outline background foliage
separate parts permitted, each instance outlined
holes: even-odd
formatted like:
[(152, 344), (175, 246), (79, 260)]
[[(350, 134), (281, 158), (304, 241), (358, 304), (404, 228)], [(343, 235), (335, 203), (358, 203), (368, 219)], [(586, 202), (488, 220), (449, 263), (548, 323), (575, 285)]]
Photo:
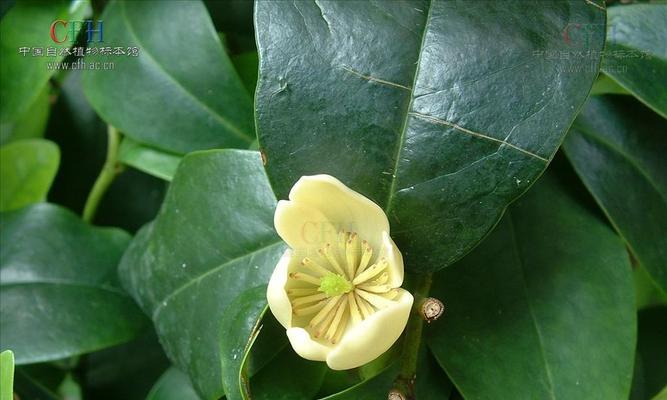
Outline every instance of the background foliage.
[[(266, 306), (265, 285), (284, 247), (273, 228), (273, 210), (299, 176), (329, 172), (382, 206), (390, 220), (395, 241), (405, 257), (408, 290), (424, 277), (433, 282), (431, 293), (446, 303), (445, 317), (423, 328), (413, 391), (417, 399), (667, 399), (667, 44), (667, 4), (620, 4), (595, 0), (492, 1), (488, 0), (324, 1), (133, 1), (2, 1), (0, 81), (0, 399), (151, 399), (385, 399), (406, 361), (403, 339), (376, 361), (351, 371), (335, 371), (297, 356)], [(113, 62), (113, 70), (55, 69), (47, 63), (77, 61), (61, 49), (103, 46), (138, 47), (139, 57), (87, 55), (85, 62)], [(56, 20), (104, 20), (104, 43), (87, 42), (84, 29), (72, 43), (54, 44), (47, 29)], [(20, 47), (57, 48), (56, 57), (21, 55)]]

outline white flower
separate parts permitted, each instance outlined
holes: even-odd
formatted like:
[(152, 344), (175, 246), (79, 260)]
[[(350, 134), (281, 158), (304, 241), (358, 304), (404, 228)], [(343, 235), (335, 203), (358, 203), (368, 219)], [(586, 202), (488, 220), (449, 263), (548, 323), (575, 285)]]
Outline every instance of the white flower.
[(357, 367), (373, 360), (390, 348), (405, 328), (413, 302), (413, 296), (400, 287), (403, 281), (404, 271), (402, 256), (389, 235), (389, 225), (386, 215), (379, 206), (329, 175), (303, 176), (291, 190), (288, 201), (279, 201), (273, 221), (277, 232), (289, 246), (274, 270), (267, 289), (268, 303), (273, 314), (286, 329), (291, 345), (299, 355), (309, 360), (326, 361), (330, 369), (341, 370)]

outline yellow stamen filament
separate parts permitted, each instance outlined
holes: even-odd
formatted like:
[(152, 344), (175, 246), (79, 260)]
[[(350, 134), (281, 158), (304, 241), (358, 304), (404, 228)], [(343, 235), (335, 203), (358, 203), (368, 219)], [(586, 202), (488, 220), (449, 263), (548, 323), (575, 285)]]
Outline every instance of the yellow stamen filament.
[(293, 310), (293, 314), (299, 316), (303, 316), (312, 315), (316, 313), (322, 309), (327, 302), (327, 301), (323, 300), (316, 304), (311, 306), (305, 307), (299, 308), (301, 307), (294, 307)]
[(296, 307), (302, 305), (308, 304), (311, 303), (327, 298), (327, 297), (324, 293), (320, 293), (318, 294), (310, 295), (297, 298), (292, 301), (292, 305)]
[(286, 290), (295, 316), (305, 316), (310, 319), (305, 327), (315, 338), (338, 344), (350, 326), (358, 324), (379, 310), (392, 304), (399, 292), (388, 284), (389, 280), (388, 263), (384, 258), (373, 260), (373, 250), (367, 241), (361, 239), (356, 233), (341, 231), (333, 243), (328, 243), (317, 251), (321, 257), (315, 257), (317, 261), (308, 257), (303, 258), (301, 262), (289, 276), (295, 287)]
[(325, 276), (328, 274), (332, 273), (332, 271), (328, 269), (325, 268), (311, 259), (307, 257), (302, 260), (302, 265), (303, 265), (316, 272), (321, 276)]
[(366, 270), (359, 274), (355, 277), (352, 283), (356, 285), (363, 283), (372, 278), (381, 272), (389, 266), (386, 260), (382, 259), (377, 263), (373, 265)]
[(358, 235), (355, 233), (350, 233), (349, 237), (345, 251), (345, 256), (347, 263), (348, 277), (354, 278), (357, 265), (357, 250), (359, 246), (358, 241)]
[(300, 272), (295, 272), (290, 274), (290, 277), (296, 280), (302, 281), (316, 285), (319, 285), (320, 280), (319, 279), (307, 274)]

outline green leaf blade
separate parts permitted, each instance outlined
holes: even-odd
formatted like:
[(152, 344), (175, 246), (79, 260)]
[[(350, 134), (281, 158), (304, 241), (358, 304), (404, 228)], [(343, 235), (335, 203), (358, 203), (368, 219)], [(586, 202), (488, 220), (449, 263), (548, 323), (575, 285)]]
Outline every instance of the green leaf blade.
[(569, 194), (566, 186), (553, 175), (546, 175), (538, 185), (512, 207), (492, 234), (478, 247), (453, 268), (444, 270), (435, 278), (433, 295), (447, 303), (447, 316), (429, 327), (429, 344), (437, 358), (464, 397), (471, 398), (610, 399), (628, 399), (636, 341), (634, 297), (629, 259), (622, 243), (613, 231)]
[(0, 251), (0, 321), (4, 330), (0, 340), (0, 348), (14, 350), (17, 365), (59, 359), (92, 351), (130, 340), (145, 327), (146, 320), (131, 299), (120, 288), (116, 274), (116, 265), (129, 240), (127, 233), (114, 229), (89, 227), (71, 212), (49, 204), (40, 204), (2, 214), (1, 229), (3, 245)]
[[(585, 2), (546, 1), (528, 5), (524, 2), (382, 2), (260, 2), (256, 3), (256, 21), (260, 59), (260, 75), (256, 99), (258, 136), (267, 161), (266, 169), (277, 195), (282, 198), (300, 176), (328, 172), (384, 207), (392, 223), (392, 233), (405, 257), (407, 268), (414, 272), (434, 271), (447, 266), (467, 252), (496, 224), (506, 206), (520, 195), (539, 177), (555, 152), (595, 78), (600, 59), (586, 59), (586, 69), (575, 72), (569, 69), (581, 67), (581, 59), (562, 60), (545, 57), (546, 51), (598, 51), (603, 48), (605, 11)], [(566, 43), (561, 36), (564, 28), (574, 22), (591, 24), (590, 37)], [(524, 12), (532, 15), (525, 25)]]
[(8, 144), (0, 148), (0, 211), (8, 211), (46, 200), (46, 196), (56, 175), (60, 160), (60, 154), (58, 146), (51, 141), (40, 139), (27, 139)]
[(663, 291), (667, 291), (667, 159), (663, 156), (667, 150), (667, 122), (630, 98), (615, 96), (591, 98), (575, 123), (564, 145), (565, 152), (577, 173), (616, 229), (626, 242), (636, 257)]
[(607, 44), (602, 66), (602, 70), (649, 107), (662, 116), (667, 119), (667, 92), (662, 83), (667, 81), (667, 45), (664, 39), (667, 35), (667, 4), (633, 4), (625, 6), (611, 7), (608, 12), (609, 16)]
[[(252, 326), (243, 323), (238, 326), (223, 327), (222, 321), (239, 311), (229, 307), (249, 290), (267, 283), (270, 275), (285, 247), (273, 230), (273, 216), (276, 200), (270, 188), (258, 152), (223, 150), (193, 153), (183, 159), (175, 176), (162, 209), (157, 219), (140, 231), (123, 258), (119, 271), (124, 285), (153, 321), (166, 353), (177, 366), (188, 372), (196, 389), (207, 400), (223, 395), (223, 375), (229, 391), (234, 380), (234, 393), (240, 393), (237, 385), (239, 373), (237, 364), (231, 363), (222, 371), (220, 340), (230, 341), (222, 347), (237, 349), (236, 343), (247, 342)], [(264, 309), (265, 299), (260, 302), (251, 302), (253, 310)], [(222, 336), (223, 329), (229, 329), (229, 335)], [(243, 355), (237, 354), (239, 362)]]
[[(192, 151), (220, 147), (246, 148), (254, 138), (251, 101), (229, 58), (224, 51), (203, 3), (199, 1), (183, 3), (165, 2), (155, 3), (115, 1), (109, 4), (102, 17), (105, 21), (105, 40), (117, 46), (139, 47), (139, 57), (125, 56), (115, 60), (114, 71), (86, 70), (83, 79), (86, 95), (97, 112), (108, 122), (138, 142), (170, 152), (182, 154)], [(177, 24), (169, 30), (164, 29), (164, 21), (187, 20), (189, 24)], [(102, 56), (94, 56), (89, 61), (109, 61)]]

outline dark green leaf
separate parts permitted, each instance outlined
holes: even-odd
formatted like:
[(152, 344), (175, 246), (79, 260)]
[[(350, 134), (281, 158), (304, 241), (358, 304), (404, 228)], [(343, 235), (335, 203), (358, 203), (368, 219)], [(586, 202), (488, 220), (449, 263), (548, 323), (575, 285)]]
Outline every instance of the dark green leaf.
[(248, 329), (225, 327), (241, 337), (228, 336), (221, 337), (223, 330), (222, 321), (227, 312), (238, 313), (230, 305), (247, 290), (266, 283), (284, 247), (273, 230), (273, 216), (276, 200), (270, 188), (258, 152), (223, 150), (200, 152), (186, 156), (181, 163), (172, 183), (160, 213), (155, 221), (140, 231), (123, 258), (119, 269), (125, 286), (153, 321), (166, 353), (175, 364), (189, 373), (195, 387), (205, 399), (217, 398), (223, 394), (221, 368), (220, 340), (229, 340), (232, 344), (248, 340)]
[(379, 374), (340, 392), (323, 398), (322, 400), (373, 400), (386, 398), (398, 373), (397, 365), (394, 365), (387, 368)]
[[(131, 2), (114, 0), (106, 8), (101, 18), (105, 21), (105, 40), (110, 46), (139, 47), (139, 57), (126, 56), (112, 59), (105, 56), (90, 57), (89, 62), (115, 61), (114, 70), (86, 70), (83, 78), (86, 95), (93, 106), (106, 121), (137, 141), (159, 149), (182, 154), (195, 150), (219, 147), (247, 147), (254, 138), (252, 103), (231, 62), (224, 52), (204, 5), (199, 1), (178, 2), (166, 1)], [(165, 21), (183, 21), (183, 23), (170, 23), (166, 29)]]
[(633, 386), (633, 393), (632, 400), (650, 399), (657, 395), (667, 384), (667, 362), (665, 358), (667, 347), (667, 307), (660, 306), (646, 309), (639, 312), (638, 317), (638, 328), (637, 361)]
[(630, 93), (625, 89), (608, 76), (601, 73), (591, 89), (590, 95), (615, 94), (620, 94), (629, 95)]
[(182, 157), (178, 155), (162, 151), (139, 143), (128, 137), (122, 141), (119, 151), (119, 161), (161, 179), (171, 181), (180, 161)]
[(3, 243), (0, 252), (0, 321), (2, 328), (0, 348), (14, 350), (17, 365), (57, 359), (92, 351), (126, 341), (137, 335), (147, 322), (132, 301), (117, 284), (116, 266), (129, 240), (127, 233), (116, 229), (94, 228), (84, 224), (75, 214), (50, 204), (38, 204), (16, 211), (3, 213), (0, 228)]
[(245, 398), (255, 400), (311, 400), (319, 389), (327, 371), (327, 367), (325, 363), (306, 360), (297, 355), (289, 345), (280, 352), (276, 358), (251, 379), (250, 386), (251, 395)]
[(37, 97), (32, 105), (25, 111), (23, 115), (15, 120), (7, 122), (0, 122), (0, 144), (3, 145), (11, 141), (25, 139), (42, 137), (46, 127), (50, 109), (49, 96), (49, 87), (48, 85), (43, 88), (41, 93)]
[(415, 395), (418, 400), (439, 400), (449, 398), (453, 388), (453, 385), (441, 368), (434, 357), (424, 344), (420, 350), (415, 383)]
[[(50, 26), (54, 20), (81, 20), (90, 4), (87, 0), (74, 2), (63, 0), (43, 0), (39, 1), (20, 1), (7, 12), (0, 22), (0, 57), (2, 61), (0, 65), (0, 96), (3, 100), (0, 104), (0, 123), (12, 122), (24, 116), (29, 107), (34, 104), (51, 76), (56, 72), (56, 68), (48, 68), (48, 64), (61, 61), (63, 56), (50, 57), (46, 55), (46, 48), (51, 47), (59, 51), (69, 47), (73, 44), (68, 40), (60, 44), (54, 42), (49, 35)], [(32, 56), (34, 47), (42, 48), (43, 56)], [(29, 53), (22, 55), (19, 48), (29, 48)], [(58, 33), (64, 35), (63, 31)]]
[(58, 146), (48, 140), (38, 139), (27, 139), (8, 144), (0, 148), (0, 211), (7, 211), (16, 209), (45, 200), (58, 169), (60, 156)]
[[(260, 75), (256, 99), (258, 136), (267, 161), (267, 171), (277, 195), (282, 199), (299, 176), (324, 172), (333, 175), (385, 208), (391, 221), (393, 235), (411, 271), (433, 271), (449, 265), (473, 247), (496, 224), (506, 206), (524, 192), (545, 169), (596, 78), (604, 36), (605, 10), (596, 1), (494, 1), (394, 1), (388, 2), (256, 1), (256, 22), (260, 61)], [(563, 30), (572, 24), (587, 24), (586, 36), (564, 41)], [(558, 52), (586, 54), (590, 49), (592, 57), (553, 57)]]
[(14, 396), (13, 395), (14, 369), (14, 356), (11, 350), (7, 350), (0, 353), (0, 400), (12, 400)]
[(525, 196), (512, 207), (492, 234), (476, 249), (454, 266), (434, 276), (433, 295), (446, 303), (447, 311), (444, 317), (427, 327), (430, 346), (438, 360), (463, 396), (469, 399), (606, 399), (627, 399), (631, 382), (635, 339), (635, 310), (630, 264), (623, 243), (606, 224), (567, 193), (569, 183), (558, 182), (556, 175), (547, 175)]
[(667, 151), (667, 122), (628, 96), (606, 96), (591, 98), (573, 126), (564, 144), (566, 154), (586, 186), (639, 261), (663, 290), (667, 290), (667, 159), (665, 155)]
[(60, 400), (56, 394), (54, 393), (57, 386), (62, 380), (64, 376), (64, 372), (51, 367), (49, 372), (53, 378), (58, 378), (58, 382), (53, 385), (53, 388), (48, 387), (31, 374), (33, 367), (37, 366), (41, 367), (45, 365), (45, 363), (16, 368), (14, 390), (20, 399), (58, 400)]
[(638, 264), (637, 264), (633, 270), (633, 275), (635, 287), (636, 301), (638, 310), (655, 305), (667, 305), (667, 293), (658, 287), (654, 280), (650, 276), (644, 267)]
[(141, 336), (130, 342), (87, 355), (82, 361), (83, 374), (82, 383), (84, 387), (84, 398), (99, 400), (144, 400), (156, 381), (170, 366), (153, 330), (151, 329)]
[(664, 86), (667, 81), (667, 11), (667, 4), (635, 4), (633, 5), (611, 7), (608, 12), (609, 17), (606, 47), (602, 65), (602, 70), (630, 92), (658, 113), (667, 119), (667, 91)]
[(166, 371), (156, 383), (145, 400), (200, 400), (187, 375), (180, 371), (174, 367), (172, 367)]

